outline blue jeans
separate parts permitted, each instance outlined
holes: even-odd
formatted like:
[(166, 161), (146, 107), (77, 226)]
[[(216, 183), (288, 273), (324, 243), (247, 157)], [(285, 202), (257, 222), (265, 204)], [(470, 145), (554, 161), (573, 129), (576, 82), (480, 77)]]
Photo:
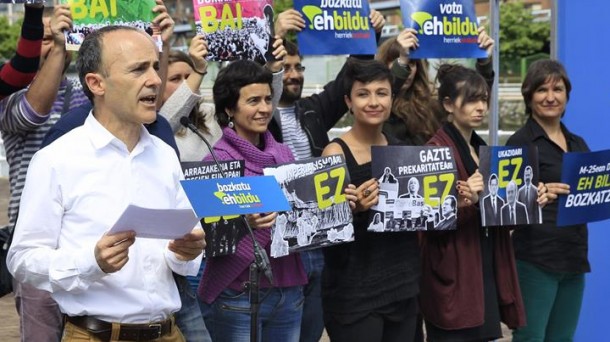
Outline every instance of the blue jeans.
[[(293, 287), (260, 289), (261, 302), (259, 308), (258, 341), (266, 341), (299, 342), (303, 300), (303, 286)], [(204, 319), (214, 342), (250, 342), (250, 307), (248, 291), (237, 291), (226, 288), (212, 304), (200, 303)]]
[(321, 248), (316, 250), (306, 251), (301, 253), (301, 258), (306, 273), (308, 277), (308, 283), (304, 288), (304, 294), (305, 298), (303, 308), (303, 315), (301, 325), (301, 329), (300, 342), (318, 342), (322, 335), (324, 328), (321, 291), (321, 279), (324, 266), (324, 257)]
[(204, 321), (202, 317), (197, 298), (186, 277), (174, 274), (174, 278), (179, 292), (182, 305), (180, 310), (175, 313), (175, 320), (184, 337), (187, 342), (211, 342), (210, 334), (206, 328)]
[(199, 270), (196, 276), (187, 276), (186, 278), (194, 292), (196, 293), (198, 289), (198, 286), (206, 266), (206, 259), (204, 258), (201, 263), (200, 266)]

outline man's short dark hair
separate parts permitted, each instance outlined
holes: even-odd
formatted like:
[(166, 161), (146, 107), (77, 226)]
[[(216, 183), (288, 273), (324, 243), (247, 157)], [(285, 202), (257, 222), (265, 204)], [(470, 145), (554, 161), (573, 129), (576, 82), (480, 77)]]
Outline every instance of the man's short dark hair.
[(105, 70), (100, 70), (102, 65), (102, 39), (104, 35), (110, 32), (121, 30), (126, 30), (139, 32), (143, 32), (137, 28), (126, 26), (118, 26), (114, 25), (104, 27), (89, 33), (82, 43), (79, 49), (78, 57), (76, 61), (76, 66), (83, 91), (93, 104), (93, 95), (86, 83), (85, 76), (89, 73), (99, 72), (104, 74)]
[(283, 44), (286, 50), (288, 56), (297, 56), (302, 59), (302, 55), (300, 53), (298, 46), (294, 43), (287, 40), (286, 41), (285, 39)]

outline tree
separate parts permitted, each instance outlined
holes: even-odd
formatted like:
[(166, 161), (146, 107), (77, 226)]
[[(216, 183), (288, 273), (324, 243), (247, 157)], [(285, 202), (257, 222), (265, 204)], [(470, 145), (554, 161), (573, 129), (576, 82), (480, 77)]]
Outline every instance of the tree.
[(535, 22), (534, 17), (530, 9), (526, 8), (524, 4), (521, 0), (516, 1), (503, 1), (500, 6), (500, 28), (499, 37), (500, 43), (499, 47), (500, 59), (505, 70), (510, 69), (510, 65), (518, 62), (521, 58), (542, 52), (544, 47), (549, 44), (550, 38), (550, 22)]
[(17, 42), (20, 35), (22, 19), (12, 25), (10, 25), (6, 17), (0, 17), (0, 60), (5, 60), (11, 58), (14, 54), (16, 50)]

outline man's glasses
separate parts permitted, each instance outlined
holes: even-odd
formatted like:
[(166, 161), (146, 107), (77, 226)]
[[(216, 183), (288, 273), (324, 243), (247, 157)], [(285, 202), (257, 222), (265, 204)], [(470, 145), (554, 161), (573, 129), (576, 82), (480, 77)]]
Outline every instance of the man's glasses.
[(287, 73), (293, 70), (298, 73), (303, 73), (305, 70), (306, 69), (305, 66), (299, 65), (295, 65), (297, 66), (285, 66), (284, 68), (284, 72)]

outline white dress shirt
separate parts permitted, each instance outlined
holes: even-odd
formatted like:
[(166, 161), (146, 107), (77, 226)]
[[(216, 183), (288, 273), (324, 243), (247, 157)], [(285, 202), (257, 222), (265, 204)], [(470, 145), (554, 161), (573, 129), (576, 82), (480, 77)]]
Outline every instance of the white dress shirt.
[(97, 264), (94, 254), (95, 245), (102, 236), (115, 222), (129, 204), (158, 209), (191, 208), (179, 182), (183, 178), (178, 159), (173, 149), (156, 137), (152, 136), (142, 127), (139, 141), (131, 153), (123, 142), (116, 138), (90, 114), (83, 126), (76, 128), (35, 154), (28, 170), (13, 242), (8, 255), (9, 269), (17, 280), (50, 292), (63, 312), (71, 316), (88, 315), (110, 322), (139, 323), (163, 320), (180, 308), (181, 302), (172, 274), (196, 275), (202, 256), (188, 262), (181, 261), (167, 248), (168, 240), (138, 238), (129, 249), (129, 260), (120, 271), (109, 274), (104, 273)]

